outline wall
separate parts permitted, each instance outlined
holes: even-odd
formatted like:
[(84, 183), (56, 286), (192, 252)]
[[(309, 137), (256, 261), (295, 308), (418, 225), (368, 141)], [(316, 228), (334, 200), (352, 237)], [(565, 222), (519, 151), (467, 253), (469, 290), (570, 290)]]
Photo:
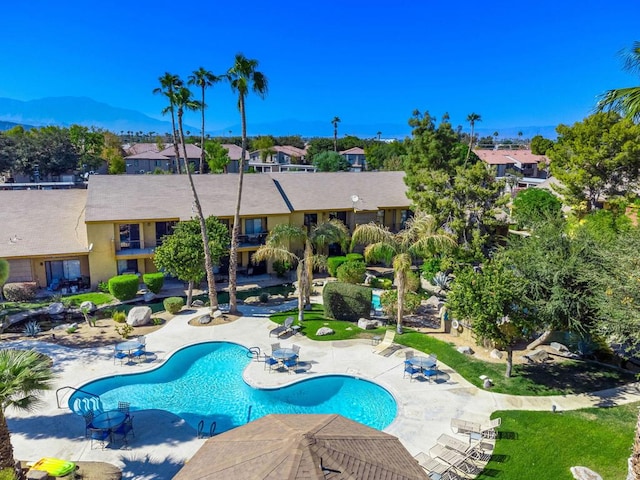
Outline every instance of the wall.
[(115, 235), (115, 226), (111, 223), (87, 223), (87, 236), (89, 245), (93, 244), (88, 261), (91, 274), (91, 282), (92, 288), (96, 288), (99, 282), (106, 281), (117, 274), (117, 263), (115, 257), (115, 241), (118, 240)]

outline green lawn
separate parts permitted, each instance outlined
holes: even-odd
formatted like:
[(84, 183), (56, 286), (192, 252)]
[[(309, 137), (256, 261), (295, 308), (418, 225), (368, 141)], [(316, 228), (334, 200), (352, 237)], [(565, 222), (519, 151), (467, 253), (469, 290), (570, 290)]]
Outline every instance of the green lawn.
[(492, 459), (477, 478), (484, 480), (495, 478), (526, 480), (551, 479), (560, 480), (573, 478), (569, 470), (571, 466), (585, 466), (597, 472), (606, 480), (626, 479), (627, 462), (633, 443), (635, 426), (640, 402), (627, 405), (607, 408), (593, 408), (555, 413), (549, 412), (515, 411), (497, 411), (491, 416), (503, 418)]

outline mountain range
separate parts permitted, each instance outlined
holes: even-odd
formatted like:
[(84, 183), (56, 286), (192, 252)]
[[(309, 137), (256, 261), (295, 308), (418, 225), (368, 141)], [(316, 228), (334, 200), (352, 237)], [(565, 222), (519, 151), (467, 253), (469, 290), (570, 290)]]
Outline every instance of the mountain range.
[[(40, 99), (27, 101), (4, 98), (0, 98), (0, 130), (7, 130), (18, 124), (28, 127), (54, 125), (65, 127), (75, 124), (104, 129), (116, 133), (134, 131), (165, 133), (171, 131), (171, 122), (156, 119), (135, 110), (115, 107), (86, 97), (48, 97)], [(331, 137), (333, 129), (329, 121), (303, 121), (294, 119), (248, 124), (248, 132), (249, 136), (264, 135), (282, 136), (289, 135), (299, 135), (303, 137)], [(384, 139), (402, 139), (410, 135), (410, 128), (407, 123), (356, 124), (340, 123), (340, 135), (348, 134), (361, 138), (376, 138), (379, 131)], [(520, 131), (526, 139), (536, 135), (556, 139), (555, 126), (531, 126), (499, 129), (499, 138), (517, 138)], [(480, 136), (491, 136), (496, 129), (486, 128), (477, 128), (476, 133)], [(221, 131), (239, 132), (241, 129), (239, 124), (234, 124)], [(185, 125), (184, 129), (195, 133), (200, 131), (199, 127)], [(219, 136), (220, 128), (215, 132), (207, 132), (214, 136)]]

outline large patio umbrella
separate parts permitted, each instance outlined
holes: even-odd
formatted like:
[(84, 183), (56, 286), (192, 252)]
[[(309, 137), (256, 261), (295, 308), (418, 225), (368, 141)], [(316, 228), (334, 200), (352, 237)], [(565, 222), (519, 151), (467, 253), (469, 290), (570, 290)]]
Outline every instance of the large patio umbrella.
[(214, 479), (244, 479), (259, 480), (266, 479), (291, 480), (296, 479), (349, 480), (428, 480), (426, 473), (396, 437), (353, 421), (339, 415), (272, 414), (208, 439), (205, 443), (176, 475), (173, 480)]

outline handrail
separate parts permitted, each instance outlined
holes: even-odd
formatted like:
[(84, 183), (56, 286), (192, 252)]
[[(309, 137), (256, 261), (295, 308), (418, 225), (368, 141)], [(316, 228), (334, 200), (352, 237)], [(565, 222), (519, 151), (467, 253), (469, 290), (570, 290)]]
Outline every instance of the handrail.
[(56, 390), (56, 398), (57, 406), (58, 408), (62, 408), (59, 403), (59, 392), (62, 390), (67, 389), (71, 389), (75, 392), (80, 392), (95, 397), (99, 399), (99, 395), (89, 392), (82, 390), (81, 389), (69, 386), (64, 386)]

